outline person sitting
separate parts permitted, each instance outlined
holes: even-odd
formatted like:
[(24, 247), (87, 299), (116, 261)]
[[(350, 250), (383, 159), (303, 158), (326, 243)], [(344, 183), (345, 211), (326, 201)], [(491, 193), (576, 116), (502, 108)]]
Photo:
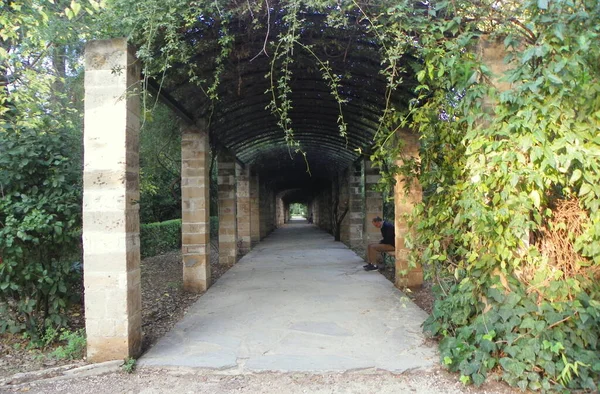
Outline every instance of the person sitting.
[(367, 256), (367, 260), (368, 264), (363, 267), (368, 271), (379, 269), (379, 262), (382, 257), (382, 252), (393, 251), (395, 250), (395, 229), (394, 225), (378, 216), (371, 221), (373, 225), (381, 230), (383, 238), (379, 243), (372, 243), (368, 245)]

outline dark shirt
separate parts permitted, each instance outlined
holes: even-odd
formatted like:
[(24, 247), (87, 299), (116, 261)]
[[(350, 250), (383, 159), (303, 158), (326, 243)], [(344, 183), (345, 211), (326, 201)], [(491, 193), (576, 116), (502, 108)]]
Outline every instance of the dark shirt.
[(386, 221), (384, 221), (382, 227), (380, 228), (383, 238), (380, 242), (382, 244), (387, 244), (395, 247), (395, 229), (394, 225)]

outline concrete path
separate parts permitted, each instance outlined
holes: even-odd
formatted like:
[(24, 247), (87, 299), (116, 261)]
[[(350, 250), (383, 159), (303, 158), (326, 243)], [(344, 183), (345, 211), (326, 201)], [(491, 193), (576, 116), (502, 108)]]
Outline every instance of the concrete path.
[(378, 369), (399, 372), (436, 365), (438, 357), (434, 348), (425, 344), (420, 325), (428, 315), (415, 305), (378, 272), (367, 272), (361, 267), (366, 263), (340, 242), (334, 242), (330, 235), (309, 224), (290, 224), (275, 231), (220, 278), (190, 309), (182, 321), (139, 360), (141, 366), (172, 366), (231, 370), (238, 373), (268, 371), (335, 372), (362, 369)]

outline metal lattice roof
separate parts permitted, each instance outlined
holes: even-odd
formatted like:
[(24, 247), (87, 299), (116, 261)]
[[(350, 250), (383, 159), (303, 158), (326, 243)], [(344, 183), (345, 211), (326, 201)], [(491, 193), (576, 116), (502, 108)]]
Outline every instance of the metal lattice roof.
[[(386, 105), (386, 79), (382, 72), (380, 48), (366, 26), (356, 21), (343, 28), (328, 26), (325, 14), (307, 14), (299, 40), (306, 45), (341, 78), (338, 94), (345, 101), (341, 105), (341, 113), (347, 126), (347, 136), (340, 135), (339, 124), (340, 108), (323, 76), (313, 55), (299, 47), (295, 49), (291, 70), (293, 76), (290, 82), (292, 108), (289, 113), (297, 146), (288, 146), (284, 132), (278, 125), (279, 120), (268, 108), (272, 96), (270, 79), (264, 78), (271, 68), (273, 46), (267, 46), (267, 54), (257, 55), (263, 47), (267, 29), (252, 29), (247, 20), (230, 24), (230, 31), (236, 38), (230, 55), (227, 59), (218, 89), (219, 101), (213, 105), (201, 88), (196, 84), (189, 82), (188, 67), (175, 66), (167, 76), (161, 89), (174, 98), (184, 110), (195, 119), (208, 119), (212, 146), (233, 152), (242, 163), (254, 165), (263, 180), (267, 179), (276, 190), (319, 187), (334, 174), (350, 165), (364, 152), (369, 151)], [(196, 73), (209, 79), (214, 73), (214, 56), (220, 49), (215, 43), (219, 29), (207, 27), (205, 23), (186, 32), (185, 40), (198, 51), (192, 58), (192, 65)], [(273, 15), (268, 38), (272, 41), (283, 30), (282, 11), (277, 15)], [(408, 86), (402, 86), (394, 92), (396, 101), (406, 100), (412, 89)], [(299, 148), (306, 154), (294, 153)]]

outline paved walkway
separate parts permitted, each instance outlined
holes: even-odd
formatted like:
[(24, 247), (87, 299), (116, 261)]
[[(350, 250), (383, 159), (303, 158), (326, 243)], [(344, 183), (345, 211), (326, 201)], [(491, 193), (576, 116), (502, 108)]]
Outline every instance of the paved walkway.
[(227, 272), (192, 306), (182, 321), (139, 360), (141, 366), (173, 366), (218, 369), (230, 369), (235, 372), (287, 371), (316, 372), (343, 371), (372, 368), (398, 372), (434, 366), (438, 357), (433, 347), (425, 345), (420, 325), (427, 316), (378, 272), (363, 271), (364, 261), (340, 242), (334, 242), (330, 235), (309, 224), (289, 224), (271, 234)]

